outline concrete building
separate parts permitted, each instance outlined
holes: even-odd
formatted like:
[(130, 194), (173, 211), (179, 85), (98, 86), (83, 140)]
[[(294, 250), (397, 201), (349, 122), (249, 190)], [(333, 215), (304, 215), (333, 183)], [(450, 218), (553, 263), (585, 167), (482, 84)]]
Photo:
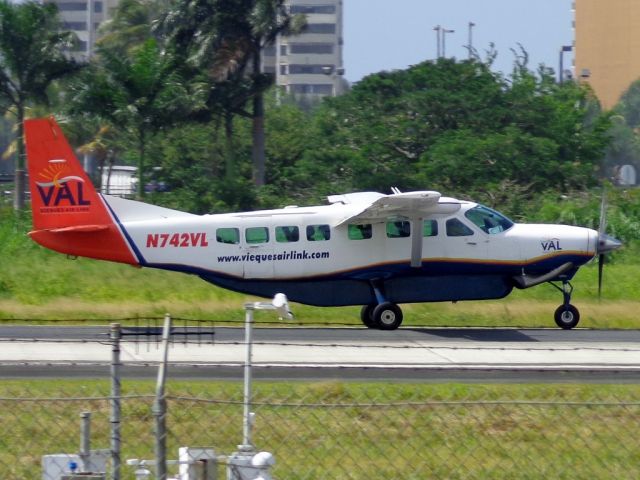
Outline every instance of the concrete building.
[(305, 14), (307, 19), (307, 26), (303, 32), (294, 36), (282, 36), (277, 39), (276, 44), (265, 49), (263, 57), (263, 71), (275, 75), (277, 85), (283, 87), (285, 91), (298, 97), (318, 97), (339, 95), (347, 86), (344, 78), (343, 55), (343, 0), (289, 0), (288, 4), (291, 14)]
[(97, 37), (97, 31), (101, 23), (105, 21), (109, 18), (109, 14), (117, 4), (119, 0), (44, 0), (45, 3), (53, 3), (57, 4), (64, 27), (69, 30), (75, 32), (79, 39), (78, 45), (71, 53), (78, 60), (85, 60), (92, 55)]
[[(313, 97), (334, 96), (343, 92), (346, 87), (346, 82), (343, 77), (343, 0), (287, 0), (291, 14), (304, 14), (307, 18), (307, 26), (301, 34), (293, 36), (283, 36), (278, 38), (275, 45), (266, 48), (263, 54), (263, 71), (275, 75), (276, 84), (282, 86), (286, 92), (299, 96)], [(73, 55), (78, 60), (88, 59), (93, 53), (99, 25), (109, 19), (109, 13), (117, 6), (118, 0), (44, 0), (58, 5), (61, 18), (66, 28), (75, 32), (79, 39), (79, 44)]]
[(605, 109), (610, 109), (615, 106), (623, 93), (627, 90), (631, 83), (640, 78), (640, 0), (574, 0), (575, 16), (575, 74), (577, 78), (590, 84)]

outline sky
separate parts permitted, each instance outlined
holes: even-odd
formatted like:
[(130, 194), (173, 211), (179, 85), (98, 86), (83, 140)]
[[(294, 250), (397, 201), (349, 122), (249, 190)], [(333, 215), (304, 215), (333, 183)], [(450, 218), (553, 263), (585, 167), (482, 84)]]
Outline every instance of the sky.
[[(518, 44), (522, 45), (529, 55), (529, 65), (533, 70), (541, 63), (558, 71), (560, 46), (573, 44), (571, 0), (343, 0), (344, 10), (344, 56), (345, 78), (351, 82), (356, 82), (366, 75), (384, 70), (404, 69), (411, 65), (436, 57), (437, 48), (435, 26), (440, 25), (455, 32), (446, 35), (446, 57), (467, 58), (468, 22), (476, 23), (472, 30), (473, 46), (484, 59), (491, 42), (495, 43), (498, 54), (493, 69), (507, 73), (512, 69), (514, 57), (511, 48), (519, 50)], [(564, 53), (564, 65), (571, 65), (572, 53)]]

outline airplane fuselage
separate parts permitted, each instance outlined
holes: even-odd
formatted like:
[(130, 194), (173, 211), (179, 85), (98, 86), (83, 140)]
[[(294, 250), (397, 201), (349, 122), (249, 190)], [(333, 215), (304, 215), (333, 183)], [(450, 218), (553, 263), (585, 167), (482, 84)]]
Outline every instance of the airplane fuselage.
[[(335, 225), (340, 219), (354, 214), (360, 206), (339, 203), (316, 207), (293, 207), (266, 211), (147, 220), (115, 218), (125, 237), (133, 254), (141, 266), (160, 268), (195, 274), (210, 282), (233, 290), (268, 297), (282, 291), (293, 301), (320, 306), (364, 305), (376, 300), (370, 282), (380, 282), (389, 301), (399, 303), (487, 299), (504, 297), (512, 291), (514, 276), (542, 274), (570, 261), (575, 266), (565, 275), (569, 279), (579, 267), (595, 255), (597, 232), (586, 228), (557, 225), (515, 224), (503, 232), (486, 233), (464, 215), (478, 204), (460, 201), (460, 209), (454, 213), (436, 215), (421, 221), (430, 223), (429, 230), (403, 219), (375, 223)], [(421, 237), (422, 251), (420, 266), (412, 266), (410, 255), (415, 232)], [(450, 224), (454, 218), (467, 228), (462, 235), (451, 231)], [(397, 224), (406, 229), (390, 231)], [(107, 203), (115, 201), (110, 197), (106, 197)]]

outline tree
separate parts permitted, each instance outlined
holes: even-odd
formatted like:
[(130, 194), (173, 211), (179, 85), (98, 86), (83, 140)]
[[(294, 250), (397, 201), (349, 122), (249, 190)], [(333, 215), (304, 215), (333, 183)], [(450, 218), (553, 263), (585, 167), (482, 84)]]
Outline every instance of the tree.
[(423, 63), (402, 71), (383, 72), (366, 77), (343, 96), (326, 101), (314, 121), (314, 141), (297, 166), (297, 180), (300, 185), (319, 190), (370, 190), (387, 191), (393, 185), (403, 190), (420, 189), (440, 189), (454, 195), (482, 197), (511, 184), (529, 194), (551, 188), (566, 190), (584, 188), (593, 183), (595, 170), (607, 144), (608, 117), (592, 113), (588, 88), (572, 82), (558, 85), (546, 69), (534, 73), (526, 69), (525, 61), (521, 58), (508, 79), (490, 70), (489, 65), (472, 59), (459, 62), (449, 59)]
[(57, 12), (57, 8), (54, 3), (41, 4), (34, 1), (15, 3), (5, 0), (0, 0), (0, 113), (12, 112), (17, 124), (17, 158), (16, 162), (14, 207), (17, 211), (24, 207), (25, 161), (23, 139), (23, 123), (27, 107), (34, 104), (48, 104), (47, 91), (52, 82), (74, 73), (80, 66), (64, 54), (71, 49), (76, 36), (68, 31), (63, 31)]
[(190, 90), (186, 86), (179, 72), (174, 65), (172, 56), (161, 48), (155, 39), (150, 38), (137, 48), (124, 53), (119, 48), (114, 51), (107, 48), (100, 48), (98, 59), (70, 88), (72, 101), (70, 105), (70, 111), (74, 116), (96, 115), (121, 133), (134, 147), (137, 154), (138, 172), (138, 197), (143, 198), (145, 193), (147, 160), (146, 155), (148, 142), (159, 130), (173, 124), (186, 116), (190, 109), (199, 103), (199, 92)]
[[(233, 150), (231, 143), (233, 115), (246, 115), (245, 106), (248, 101), (252, 100), (253, 145), (252, 150), (254, 183), (259, 186), (265, 183), (264, 94), (273, 82), (272, 76), (261, 72), (261, 54), (264, 47), (273, 43), (278, 35), (299, 31), (304, 23), (303, 17), (290, 15), (285, 6), (285, 0), (179, 0), (161, 22), (161, 27), (170, 38), (177, 51), (193, 66), (204, 72), (211, 82), (210, 95), (207, 105), (211, 108), (221, 107), (229, 144), (228, 154), (231, 158)], [(232, 164), (228, 164), (227, 172), (231, 173)]]
[(152, 25), (169, 3), (165, 0), (120, 0), (114, 10), (111, 18), (101, 25), (100, 31), (102, 35), (98, 42), (99, 46), (114, 52), (119, 51), (125, 54), (129, 51), (138, 47), (146, 42), (152, 35)]

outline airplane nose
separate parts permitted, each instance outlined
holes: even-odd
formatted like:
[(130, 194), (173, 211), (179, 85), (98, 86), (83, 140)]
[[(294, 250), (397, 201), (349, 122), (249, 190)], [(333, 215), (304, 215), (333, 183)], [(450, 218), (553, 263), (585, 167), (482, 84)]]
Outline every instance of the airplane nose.
[(598, 242), (597, 253), (602, 254), (618, 249), (622, 246), (622, 242), (608, 235), (601, 233), (598, 238)]

